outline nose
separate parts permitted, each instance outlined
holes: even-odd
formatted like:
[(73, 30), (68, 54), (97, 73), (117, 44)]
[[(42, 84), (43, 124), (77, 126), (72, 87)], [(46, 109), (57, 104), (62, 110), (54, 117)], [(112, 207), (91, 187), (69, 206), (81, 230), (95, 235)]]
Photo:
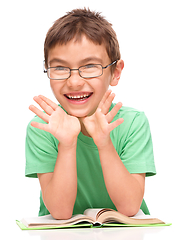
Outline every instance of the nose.
[(85, 84), (85, 80), (79, 75), (78, 71), (71, 71), (71, 76), (67, 79), (67, 83), (68, 87), (76, 90), (80, 89)]

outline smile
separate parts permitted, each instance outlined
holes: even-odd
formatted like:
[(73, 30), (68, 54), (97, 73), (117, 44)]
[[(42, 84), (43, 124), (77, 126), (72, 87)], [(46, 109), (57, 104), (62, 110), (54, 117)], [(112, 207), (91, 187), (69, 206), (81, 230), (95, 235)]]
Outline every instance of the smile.
[(75, 93), (71, 94), (64, 94), (65, 97), (70, 100), (77, 101), (83, 101), (89, 98), (93, 93), (92, 92), (90, 93), (83, 93), (79, 94)]

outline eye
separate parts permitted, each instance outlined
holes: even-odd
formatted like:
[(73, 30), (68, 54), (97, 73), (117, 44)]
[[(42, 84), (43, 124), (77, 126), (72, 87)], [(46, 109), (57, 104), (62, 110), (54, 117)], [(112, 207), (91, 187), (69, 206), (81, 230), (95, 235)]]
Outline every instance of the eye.
[(88, 64), (90, 65), (86, 65), (80, 68), (82, 69), (79, 70), (86, 72), (90, 72), (97, 71), (98, 70), (100, 66), (96, 64)]
[(94, 64), (90, 64), (85, 66), (84, 65), (85, 69), (94, 68), (98, 66)]
[(58, 66), (56, 67), (55, 68), (56, 71), (62, 71), (67, 69), (64, 67)]

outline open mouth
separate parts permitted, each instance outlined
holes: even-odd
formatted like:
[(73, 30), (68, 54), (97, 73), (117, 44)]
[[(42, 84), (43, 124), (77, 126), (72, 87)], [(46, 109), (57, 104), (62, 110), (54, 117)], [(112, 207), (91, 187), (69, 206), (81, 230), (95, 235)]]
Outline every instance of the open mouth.
[(90, 96), (94, 93), (92, 92), (90, 93), (76, 94), (64, 94), (65, 97), (70, 100), (77, 101), (82, 101), (88, 99), (90, 97), (92, 97)]

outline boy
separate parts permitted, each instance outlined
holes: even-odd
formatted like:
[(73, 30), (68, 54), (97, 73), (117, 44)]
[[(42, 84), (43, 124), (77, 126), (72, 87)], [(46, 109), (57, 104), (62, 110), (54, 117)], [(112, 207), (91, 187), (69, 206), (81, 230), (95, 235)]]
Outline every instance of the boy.
[(59, 105), (43, 96), (34, 97), (34, 99), (44, 111), (40, 110), (31, 104), (30, 108), (37, 116), (28, 124), (26, 142), (26, 177), (38, 177), (41, 187), (39, 216), (50, 213), (55, 219), (68, 219), (74, 214), (81, 213), (88, 208), (112, 208), (128, 216), (134, 216), (140, 208), (147, 214), (150, 214), (144, 200), (145, 175), (150, 176), (156, 173), (154, 164), (152, 143), (149, 125), (144, 113), (128, 107), (122, 107), (121, 103), (113, 104), (114, 94), (108, 89), (110, 85), (115, 87), (118, 83), (125, 63), (120, 57), (119, 46), (116, 35), (110, 23), (99, 14), (85, 9), (76, 9), (57, 20), (47, 33), (44, 46), (45, 64), (45, 71), (50, 80), (51, 87)]

